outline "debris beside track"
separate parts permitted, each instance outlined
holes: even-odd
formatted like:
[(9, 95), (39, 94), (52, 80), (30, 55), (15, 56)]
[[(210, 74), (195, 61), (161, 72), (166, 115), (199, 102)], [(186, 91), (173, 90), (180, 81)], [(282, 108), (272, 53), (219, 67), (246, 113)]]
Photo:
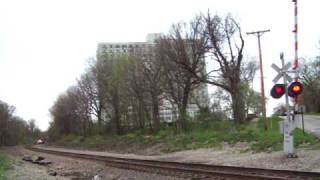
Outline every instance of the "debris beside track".
[[(15, 163), (13, 169), (9, 170), (7, 179), (21, 180), (30, 179), (62, 180), (73, 179), (87, 179), (92, 180), (96, 175), (96, 180), (99, 176), (100, 180), (123, 180), (127, 179), (134, 180), (180, 180), (181, 178), (160, 175), (134, 171), (114, 168), (105, 166), (104, 163), (98, 163), (93, 161), (85, 160), (74, 158), (65, 157), (42, 153), (36, 153), (25, 149), (21, 147), (9, 147), (5, 148), (0, 148), (0, 153), (4, 153), (8, 155)], [(21, 158), (28, 155), (31, 156), (41, 156), (53, 163), (46, 166), (42, 166), (21, 160)]]
[(52, 163), (51, 161), (44, 160), (46, 159), (42, 156), (34, 156), (36, 157), (30, 156), (24, 156), (22, 159), (22, 160), (33, 163), (33, 164), (44, 165), (48, 165)]

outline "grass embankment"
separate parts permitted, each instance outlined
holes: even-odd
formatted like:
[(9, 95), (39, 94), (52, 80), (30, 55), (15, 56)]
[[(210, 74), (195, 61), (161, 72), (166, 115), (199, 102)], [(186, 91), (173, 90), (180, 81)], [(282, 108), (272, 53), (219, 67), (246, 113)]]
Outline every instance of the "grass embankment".
[[(283, 137), (279, 131), (278, 123), (281, 119), (277, 117), (273, 117), (268, 120), (272, 121), (272, 127), (267, 131), (264, 130), (262, 120), (238, 126), (226, 121), (210, 122), (192, 125), (192, 130), (184, 133), (176, 133), (173, 128), (165, 128), (154, 134), (147, 134), (139, 131), (120, 136), (94, 136), (85, 138), (78, 136), (69, 135), (64, 137), (57, 142), (58, 145), (66, 146), (75, 148), (76, 147), (103, 150), (105, 149), (123, 152), (133, 152), (153, 146), (159, 148), (161, 152), (171, 152), (183, 150), (187, 150), (201, 148), (221, 148), (223, 143), (227, 143), (233, 145), (239, 142), (248, 142), (249, 145), (247, 150), (256, 152), (281, 150), (282, 148)], [(296, 147), (307, 147), (315, 144), (319, 142), (313, 135), (306, 133), (305, 136), (299, 128), (294, 131), (294, 143)]]
[(305, 115), (309, 115), (320, 116), (320, 113), (310, 112), (312, 113), (305, 113)]
[(0, 155), (0, 180), (5, 179), (5, 172), (9, 169), (10, 165), (10, 163), (9, 159), (5, 156), (1, 154)]

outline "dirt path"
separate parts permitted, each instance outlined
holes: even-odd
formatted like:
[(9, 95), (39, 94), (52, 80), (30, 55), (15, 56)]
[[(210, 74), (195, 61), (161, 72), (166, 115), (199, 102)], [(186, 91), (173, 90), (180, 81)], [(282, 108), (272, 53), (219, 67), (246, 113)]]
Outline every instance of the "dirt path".
[[(146, 173), (132, 171), (130, 170), (118, 169), (104, 166), (104, 164), (92, 161), (79, 159), (70, 158), (48, 154), (32, 152), (21, 147), (8, 147), (6, 148), (1, 148), (0, 153), (4, 153), (8, 155), (11, 160), (13, 161), (13, 165), (6, 175), (8, 180), (64, 180), (68, 179), (77, 180), (92, 180), (94, 176), (99, 176), (99, 180), (164, 180), (171, 180), (178, 179), (172, 177)], [(25, 155), (43, 156), (47, 160), (52, 161), (52, 164), (47, 166), (42, 166), (23, 161), (20, 159)], [(49, 175), (49, 172), (56, 172), (58, 176), (53, 176)]]

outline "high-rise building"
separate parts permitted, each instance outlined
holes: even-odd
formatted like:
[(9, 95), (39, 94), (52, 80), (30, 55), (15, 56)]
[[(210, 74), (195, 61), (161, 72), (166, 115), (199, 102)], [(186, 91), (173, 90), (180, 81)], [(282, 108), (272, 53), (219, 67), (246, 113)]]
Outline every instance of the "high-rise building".
[[(152, 33), (154, 34), (148, 34), (146, 38), (146, 42), (110, 42), (106, 43), (106, 42), (98, 44), (97, 55), (98, 57), (106, 53), (111, 55), (124, 54), (130, 54), (139, 57), (143, 59), (150, 59), (154, 57), (155, 53), (155, 42), (162, 34)], [(192, 97), (189, 104), (188, 103), (187, 112), (190, 117), (194, 117), (198, 113), (199, 109), (199, 105), (202, 106), (209, 106), (209, 101), (208, 88), (206, 84), (202, 84), (192, 92)], [(166, 97), (161, 103), (160, 111), (160, 115), (161, 119), (167, 122), (173, 122), (177, 117), (178, 112), (176, 106), (169, 101)]]

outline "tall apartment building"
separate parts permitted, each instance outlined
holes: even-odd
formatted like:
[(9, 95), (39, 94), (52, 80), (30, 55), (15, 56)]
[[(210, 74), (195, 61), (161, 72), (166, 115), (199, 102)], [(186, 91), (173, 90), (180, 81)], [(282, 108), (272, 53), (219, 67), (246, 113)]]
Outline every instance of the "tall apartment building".
[[(160, 37), (161, 34), (155, 34), (148, 34), (146, 38), (146, 42), (114, 42), (98, 43), (97, 54), (98, 57), (106, 53), (111, 54), (130, 54), (141, 57), (143, 59), (153, 58), (155, 51), (154, 46), (155, 48), (155, 43), (156, 39)], [(190, 117), (194, 117), (198, 113), (199, 109), (198, 105), (205, 106), (209, 105), (209, 100), (208, 89), (206, 84), (201, 84), (193, 93), (193, 98), (187, 108), (187, 112)], [(176, 106), (170, 103), (169, 99), (165, 99), (161, 104), (160, 111), (160, 115), (161, 119), (167, 122), (172, 122), (177, 116), (178, 112)]]
[(148, 34), (146, 39), (148, 40), (145, 42), (120, 42), (114, 43), (116, 42), (104, 43), (100, 43), (98, 44), (97, 55), (101, 55), (105, 53), (114, 54), (126, 53), (139, 56), (139, 57), (144, 58), (149, 58), (153, 56), (154, 55), (154, 51), (155, 41), (160, 35), (161, 34)]

